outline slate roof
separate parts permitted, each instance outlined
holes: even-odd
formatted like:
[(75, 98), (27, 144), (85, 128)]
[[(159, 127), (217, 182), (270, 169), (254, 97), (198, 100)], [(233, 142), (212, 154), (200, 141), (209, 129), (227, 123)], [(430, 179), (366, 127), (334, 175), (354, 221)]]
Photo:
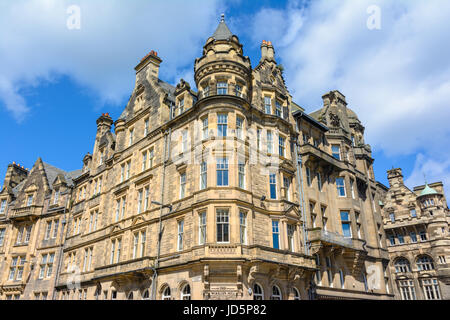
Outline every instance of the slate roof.
[(222, 18), (217, 28), (212, 37), (216, 40), (226, 40), (230, 39), (233, 35), (230, 30), (226, 24), (224, 20), (224, 15), (222, 15)]
[(54, 182), (56, 178), (59, 174), (62, 174), (68, 186), (73, 186), (73, 179), (79, 176), (82, 172), (82, 170), (80, 169), (68, 172), (65, 171), (61, 169), (55, 167), (49, 164), (44, 162), (44, 169), (51, 189)]
[(168, 92), (169, 100), (175, 101), (175, 90), (176, 88), (168, 83), (162, 80), (158, 79), (158, 84), (167, 94)]
[[(72, 186), (74, 185), (73, 180), (74, 179), (80, 175), (81, 175), (82, 171), (81, 169), (76, 170), (68, 172), (53, 166), (47, 163), (43, 162), (44, 170), (51, 189), (53, 189), (53, 183), (55, 180), (57, 176), (61, 174), (64, 178), (68, 186)], [(20, 183), (12, 189), (13, 192), (16, 197), (18, 193), (22, 188), (26, 181), (26, 179)]]
[[(146, 101), (148, 101), (151, 106), (159, 106), (159, 101), (160, 97), (158, 93), (152, 88), (149, 82), (145, 78), (142, 83), (146, 89), (147, 93), (145, 97)], [(157, 80), (157, 84), (168, 96), (168, 100), (175, 102), (175, 87), (164, 81), (158, 78)], [(133, 106), (132, 101), (134, 101), (135, 96), (131, 96), (129, 101), (126, 107), (118, 119), (127, 120), (128, 117), (132, 116), (132, 112)]]
[(294, 118), (301, 117), (312, 124), (317, 127), (323, 131), (328, 131), (329, 129), (329, 128), (319, 121), (299, 109), (291, 113), (294, 115)]

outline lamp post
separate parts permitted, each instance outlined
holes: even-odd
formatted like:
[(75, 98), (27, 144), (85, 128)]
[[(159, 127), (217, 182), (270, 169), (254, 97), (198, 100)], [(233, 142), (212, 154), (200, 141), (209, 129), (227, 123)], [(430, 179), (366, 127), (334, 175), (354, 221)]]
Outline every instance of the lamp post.
[(173, 212), (172, 211), (172, 205), (168, 204), (165, 205), (159, 202), (155, 201), (151, 201), (151, 203), (160, 206), (160, 210), (161, 212), (159, 220), (158, 244), (157, 247), (157, 258), (153, 268), (152, 266), (153, 274), (152, 281), (151, 300), (155, 300), (156, 298), (156, 284), (158, 273), (157, 275), (157, 270), (159, 267), (159, 261), (161, 244), (162, 230), (162, 209), (165, 208), (169, 208), (169, 213)]

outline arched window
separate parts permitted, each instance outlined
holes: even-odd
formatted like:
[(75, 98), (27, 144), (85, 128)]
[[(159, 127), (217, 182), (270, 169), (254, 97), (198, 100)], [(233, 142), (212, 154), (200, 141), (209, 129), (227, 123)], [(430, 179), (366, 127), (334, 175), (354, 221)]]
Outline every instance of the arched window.
[(417, 266), (419, 271), (434, 270), (434, 266), (433, 261), (429, 256), (423, 255), (425, 256), (420, 256), (417, 260)]
[(130, 292), (128, 296), (128, 300), (133, 300), (133, 292)]
[(262, 287), (258, 284), (255, 283), (253, 289), (253, 299), (256, 300), (264, 300), (264, 295)]
[(162, 300), (171, 300), (171, 294), (170, 287), (167, 286), (164, 290), (162, 296)]
[(273, 285), (272, 290), (271, 300), (282, 300), (281, 290), (276, 286), (274, 286)]
[(143, 294), (142, 299), (144, 300), (148, 300), (150, 299), (149, 295), (149, 291), (150, 290), (146, 289)]
[(294, 300), (301, 300), (301, 299), (298, 289), (294, 287), (293, 289), (292, 287), (293, 293)]
[(411, 270), (410, 265), (408, 260), (404, 258), (400, 258), (396, 260), (394, 265), (395, 267), (396, 273), (405, 272), (411, 272)]
[(181, 300), (191, 300), (191, 296), (190, 285), (188, 284), (186, 284), (181, 291)]

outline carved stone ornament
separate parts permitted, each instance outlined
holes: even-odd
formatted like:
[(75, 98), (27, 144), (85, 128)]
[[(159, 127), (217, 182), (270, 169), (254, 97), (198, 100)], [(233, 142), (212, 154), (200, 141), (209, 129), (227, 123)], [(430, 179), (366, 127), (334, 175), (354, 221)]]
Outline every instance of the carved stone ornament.
[(339, 127), (340, 123), (340, 120), (338, 115), (333, 113), (330, 113), (329, 118), (330, 118), (330, 122), (331, 126), (335, 127)]

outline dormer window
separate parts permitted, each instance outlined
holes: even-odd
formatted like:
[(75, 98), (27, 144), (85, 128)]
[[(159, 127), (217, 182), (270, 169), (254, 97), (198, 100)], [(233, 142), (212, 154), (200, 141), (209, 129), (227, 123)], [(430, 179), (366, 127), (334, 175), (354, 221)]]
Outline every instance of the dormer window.
[(220, 95), (226, 95), (227, 93), (228, 86), (227, 82), (218, 82), (217, 85), (217, 94)]
[(173, 103), (171, 103), (171, 119), (174, 119), (176, 116), (177, 108), (175, 104)]
[(184, 111), (184, 99), (181, 99), (179, 102), (179, 114), (183, 113)]
[(6, 199), (2, 199), (0, 203), (0, 214), (4, 214), (6, 208), (6, 204), (7, 200)]
[(28, 195), (27, 202), (27, 206), (31, 206), (33, 202), (33, 195)]
[(390, 220), (393, 224), (395, 221), (395, 214), (393, 213), (391, 213), (389, 214)]
[(59, 189), (58, 191), (57, 189), (55, 192), (53, 204), (57, 204), (58, 202), (59, 197), (60, 193)]
[(136, 99), (136, 110), (140, 110), (142, 108), (144, 99), (143, 98), (143, 93), (141, 93)]
[(99, 165), (102, 165), (104, 163), (105, 151), (103, 148), (101, 151), (100, 149), (100, 154)]

